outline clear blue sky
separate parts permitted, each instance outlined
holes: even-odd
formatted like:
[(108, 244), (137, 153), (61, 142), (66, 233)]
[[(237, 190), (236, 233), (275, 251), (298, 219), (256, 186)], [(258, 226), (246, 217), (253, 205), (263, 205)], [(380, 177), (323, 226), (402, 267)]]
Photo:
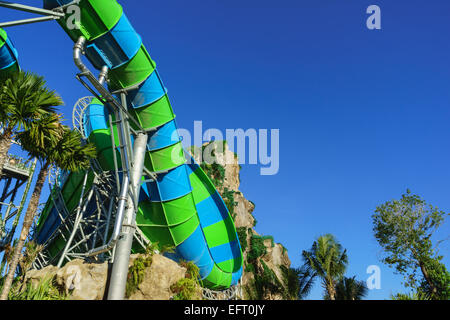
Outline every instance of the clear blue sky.
[[(373, 236), (371, 216), (377, 204), (400, 197), (407, 187), (444, 211), (450, 212), (450, 150), (449, 146), (450, 94), (450, 43), (448, 39), (450, 2), (442, 0), (376, 0), (366, 1), (318, 0), (314, 1), (296, 0), (233, 0), (151, 1), (128, 0), (121, 1), (129, 18), (143, 38), (169, 91), (179, 127), (192, 130), (194, 120), (202, 120), (204, 128), (280, 129), (280, 172), (274, 176), (261, 176), (257, 165), (244, 165), (241, 173), (243, 194), (256, 204), (257, 232), (272, 235), (287, 248), (293, 266), (301, 265), (300, 251), (309, 248), (317, 237), (325, 233), (333, 233), (349, 253), (348, 275), (363, 280), (367, 279), (366, 268), (370, 265), (380, 265), (382, 290), (371, 290), (368, 299), (387, 299), (391, 293), (402, 292), (401, 278), (380, 262), (381, 250)], [(19, 51), (22, 68), (45, 75), (49, 85), (62, 95), (66, 103), (64, 110), (67, 119), (71, 120), (71, 107), (79, 97), (89, 95), (74, 78), (76, 70), (72, 61), (72, 43), (56, 23), (47, 23), (16, 27), (8, 30)], [(382, 31), (366, 29), (367, 7), (373, 3), (381, 7)], [(30, 16), (1, 9), (1, 20)], [(320, 299), (323, 291), (318, 282), (309, 298)], [(449, 236), (450, 227), (449, 222), (440, 229), (439, 239)], [(449, 243), (440, 249), (449, 267)], [(24, 3), (40, 5), (41, 1), (20, 1)]]

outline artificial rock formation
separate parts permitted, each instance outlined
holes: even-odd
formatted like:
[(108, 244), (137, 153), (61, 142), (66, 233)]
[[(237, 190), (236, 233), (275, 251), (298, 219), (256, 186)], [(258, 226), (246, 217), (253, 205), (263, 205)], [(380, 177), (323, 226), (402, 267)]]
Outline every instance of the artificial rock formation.
[(47, 277), (54, 277), (57, 284), (59, 286), (64, 290), (71, 300), (102, 300), (104, 297), (107, 283), (108, 271), (108, 263), (87, 263), (79, 258), (68, 263), (63, 267), (59, 269), (53, 265), (40, 270), (31, 270), (27, 272), (25, 279), (25, 283), (30, 282), (35, 288), (41, 279), (42, 280)]
[[(145, 269), (144, 278), (141, 284), (139, 284), (137, 290), (129, 298), (129, 300), (169, 300), (173, 298), (173, 294), (171, 287), (186, 276), (186, 269), (175, 262), (161, 255), (155, 254), (152, 257), (152, 261), (151, 266)], [(130, 262), (130, 266), (131, 266), (135, 258), (140, 255), (132, 255)], [(198, 300), (201, 296), (201, 291), (197, 293)]]

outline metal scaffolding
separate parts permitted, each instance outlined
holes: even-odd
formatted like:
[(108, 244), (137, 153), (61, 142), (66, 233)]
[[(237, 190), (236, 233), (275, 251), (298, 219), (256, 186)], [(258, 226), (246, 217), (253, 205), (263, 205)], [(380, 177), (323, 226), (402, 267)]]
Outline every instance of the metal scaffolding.
[[(67, 173), (59, 171), (51, 175), (51, 199), (60, 219), (60, 225), (44, 244), (44, 250), (40, 252), (34, 264), (37, 269), (50, 264), (62, 265), (68, 261), (78, 258), (106, 261), (113, 261), (112, 273), (118, 276), (111, 276), (110, 299), (122, 299), (125, 287), (122, 275), (127, 274), (129, 257), (132, 243), (137, 243), (144, 249), (148, 246), (149, 240), (135, 227), (135, 218), (141, 178), (144, 170), (148, 176), (156, 178), (143, 166), (145, 150), (147, 143), (147, 134), (144, 130), (136, 131), (132, 130), (129, 121), (135, 120), (128, 114), (126, 104), (125, 91), (116, 94), (122, 99), (120, 103), (103, 85), (107, 76), (107, 68), (103, 69), (98, 78), (82, 63), (81, 56), (84, 50), (85, 39), (81, 37), (74, 48), (74, 59), (77, 66), (81, 71), (76, 77), (85, 87), (109, 109), (115, 120), (110, 115), (109, 122), (112, 137), (114, 137), (113, 124), (117, 125), (119, 142), (119, 159), (117, 159), (117, 153), (113, 151), (114, 159), (114, 171), (103, 171), (95, 158), (91, 162), (91, 168), (84, 173), (82, 191), (76, 208), (70, 212), (67, 207), (62, 195), (62, 189)], [(79, 100), (73, 109), (73, 124), (87, 142), (84, 127), (85, 113), (93, 97), (86, 97)], [(61, 238), (64, 242), (64, 249), (55, 254), (49, 251), (50, 245)], [(134, 135), (134, 144), (131, 143), (131, 135)], [(116, 148), (113, 140), (112, 148)], [(118, 163), (123, 164), (119, 169)], [(88, 183), (89, 178), (94, 182)]]
[[(3, 188), (1, 192), (0, 203), (0, 252), (7, 250), (12, 244), (26, 201), (32, 182), (36, 166), (36, 159), (30, 161), (14, 155), (8, 154), (7, 158), (5, 162), (2, 175), (0, 178), (0, 182)], [(2, 274), (6, 259), (4, 254), (0, 269), (0, 275)]]

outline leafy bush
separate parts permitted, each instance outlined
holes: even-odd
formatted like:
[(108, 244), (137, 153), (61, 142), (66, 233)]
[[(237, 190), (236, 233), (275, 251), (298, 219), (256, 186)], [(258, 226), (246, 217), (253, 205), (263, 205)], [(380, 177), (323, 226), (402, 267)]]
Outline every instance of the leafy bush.
[(253, 235), (252, 234), (250, 243), (251, 247), (247, 257), (249, 261), (253, 261), (267, 253), (267, 250), (264, 244), (264, 240), (262, 236)]
[(244, 291), (247, 295), (247, 299), (252, 300), (261, 300), (265, 299), (267, 294), (282, 294), (284, 291), (284, 287), (278, 279), (274, 272), (261, 260), (261, 264), (263, 268), (262, 272), (258, 272), (254, 271), (254, 279), (248, 285), (244, 287)]
[(271, 288), (272, 286), (272, 292), (278, 291), (283, 287), (280, 281), (272, 269), (269, 268), (263, 260), (260, 260), (261, 264), (263, 267), (263, 272), (262, 277), (267, 287), (269, 284)]
[(216, 187), (222, 187), (225, 177), (225, 168), (221, 165), (217, 163), (208, 164), (204, 162), (199, 166), (203, 169), (203, 170), (210, 178), (213, 183)]
[(394, 300), (429, 300), (431, 299), (427, 298), (425, 294), (418, 292), (413, 292), (409, 294), (398, 293), (395, 295), (391, 295), (391, 299)]
[(56, 285), (54, 276), (41, 279), (41, 280), (35, 288), (29, 281), (27, 284), (25, 289), (22, 291), (18, 285), (10, 292), (9, 296), (9, 300), (67, 300), (68, 296)]
[(196, 281), (190, 278), (182, 278), (174, 284), (170, 288), (173, 293), (176, 293), (172, 300), (194, 300), (197, 289), (197, 286)]
[(234, 221), (235, 217), (235, 213), (234, 211), (235, 207), (239, 204), (234, 200), (234, 197), (235, 191), (231, 190), (227, 189), (229, 188), (224, 188), (224, 190), (222, 194), (222, 197), (226, 206), (227, 207), (229, 212), (233, 219)]
[(175, 294), (172, 300), (192, 300), (196, 298), (197, 289), (198, 289), (200, 285), (199, 274), (200, 271), (198, 266), (191, 261), (188, 262), (183, 260), (179, 262), (180, 266), (185, 267), (186, 271), (185, 278), (180, 279), (177, 283), (173, 284), (170, 289)]
[(127, 278), (126, 289), (126, 296), (129, 297), (138, 289), (139, 285), (143, 282), (145, 273), (145, 269), (151, 266), (152, 260), (152, 255), (147, 255), (145, 256), (140, 256), (135, 259), (132, 266), (129, 269)]
[(183, 260), (179, 262), (180, 266), (184, 267), (186, 268), (186, 272), (185, 277), (191, 279), (195, 280), (198, 284), (199, 279), (199, 275), (200, 271), (199, 267), (197, 265), (191, 261), (188, 262)]
[(274, 240), (273, 236), (262, 236), (262, 239), (265, 240), (270, 239), (271, 241), (271, 246), (273, 249), (274, 245)]
[(250, 263), (249, 263), (245, 265), (245, 272), (250, 273), (255, 273), (256, 271), (254, 264)]
[(242, 251), (242, 252), (246, 252), (245, 251), (247, 247), (247, 231), (246, 227), (240, 227), (235, 230), (237, 230), (237, 234), (241, 245)]

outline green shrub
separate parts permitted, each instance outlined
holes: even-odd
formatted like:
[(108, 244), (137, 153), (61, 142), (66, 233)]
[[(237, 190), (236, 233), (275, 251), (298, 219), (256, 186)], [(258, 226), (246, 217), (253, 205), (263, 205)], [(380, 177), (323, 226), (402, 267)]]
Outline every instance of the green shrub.
[(249, 261), (253, 261), (267, 253), (267, 250), (264, 244), (264, 240), (261, 236), (253, 235), (251, 236), (250, 245), (250, 250), (247, 257)]
[(254, 264), (250, 263), (247, 263), (245, 266), (245, 272), (250, 273), (255, 273), (256, 270)]
[(235, 207), (239, 204), (234, 200), (234, 195), (235, 191), (231, 190), (227, 189), (229, 188), (224, 188), (224, 190), (222, 194), (222, 197), (226, 206), (227, 207), (229, 212), (233, 219), (234, 221), (235, 217), (235, 213), (234, 211)]
[(145, 273), (145, 269), (151, 266), (152, 260), (152, 255), (147, 255), (145, 256), (140, 256), (135, 259), (132, 266), (129, 269), (127, 278), (126, 289), (126, 296), (129, 297), (137, 290), (139, 285), (143, 282)]
[(174, 284), (170, 288), (173, 293), (176, 293), (172, 300), (192, 300), (196, 297), (197, 287), (196, 281), (190, 278), (182, 278)]
[(273, 236), (262, 236), (262, 239), (265, 240), (270, 239), (271, 241), (271, 247), (273, 248), (275, 244), (274, 245), (274, 240)]
[(198, 284), (199, 282), (199, 278), (200, 270), (198, 266), (194, 263), (192, 261), (186, 262), (188, 261), (181, 260), (179, 263), (179, 265), (186, 268), (186, 272), (185, 277), (191, 279), (195, 280)]
[(172, 300), (193, 300), (197, 298), (196, 294), (200, 284), (199, 275), (199, 270), (198, 266), (191, 261), (188, 262), (184, 261), (180, 261), (179, 264), (186, 268), (186, 272), (185, 277), (181, 279), (171, 286), (171, 291), (175, 294)]
[(425, 294), (418, 292), (411, 292), (410, 294), (398, 293), (395, 295), (391, 295), (391, 297), (389, 297), (393, 300), (430, 300)]
[(221, 186), (222, 188), (225, 177), (225, 168), (221, 165), (217, 163), (208, 164), (204, 162), (199, 166), (203, 169), (203, 170), (210, 178), (216, 188)]
[(58, 287), (55, 281), (55, 277), (53, 276), (44, 278), (40, 280), (37, 286), (35, 288), (29, 281), (27, 284), (25, 289), (23, 290), (20, 289), (20, 285), (17, 284), (11, 291), (8, 298), (10, 300), (67, 300), (69, 296), (65, 294), (65, 292)]
[(245, 251), (247, 247), (247, 229), (244, 227), (240, 227), (235, 230), (237, 230), (237, 234), (241, 245), (242, 251), (242, 252), (246, 252)]

